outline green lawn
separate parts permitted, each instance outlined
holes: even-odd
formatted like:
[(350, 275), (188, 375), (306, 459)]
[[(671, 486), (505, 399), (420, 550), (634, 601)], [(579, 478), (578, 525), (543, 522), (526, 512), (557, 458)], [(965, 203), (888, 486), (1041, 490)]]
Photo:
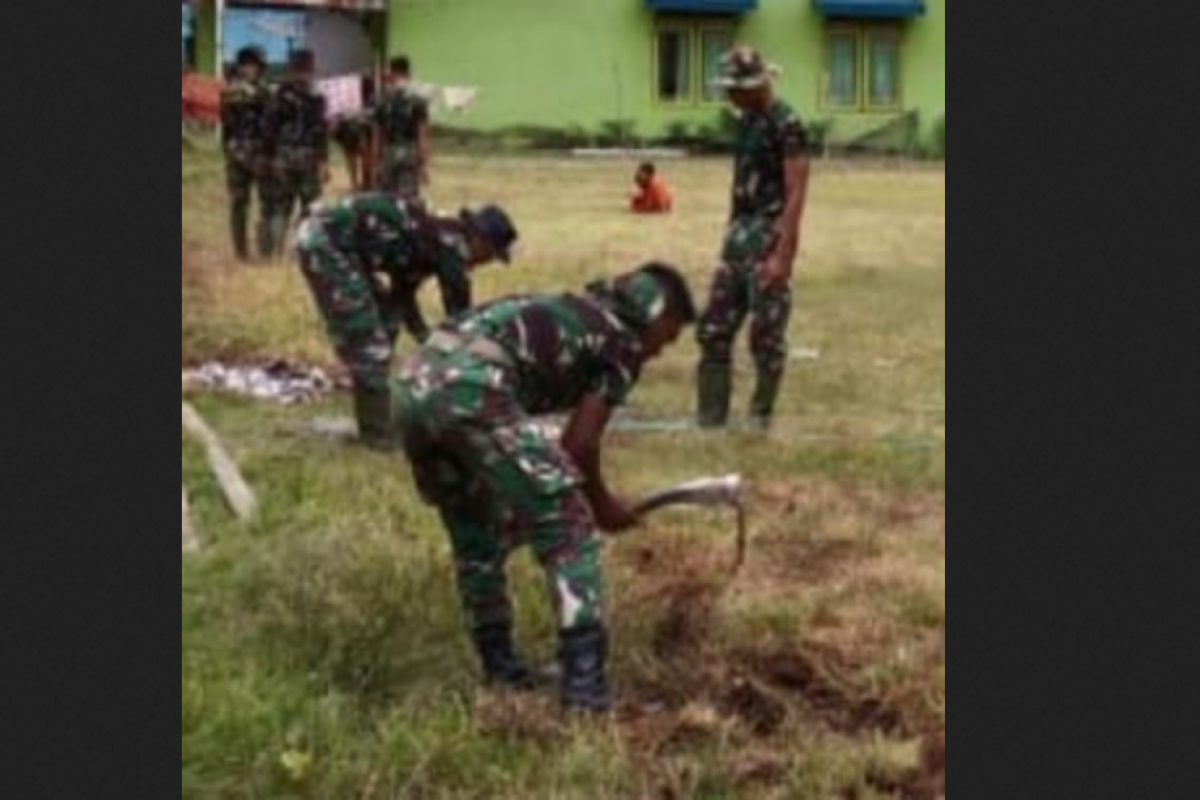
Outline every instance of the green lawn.
[[(549, 697), (518, 700), (479, 693), (456, 602), (446, 544), (431, 514), (419, 504), (402, 461), (360, 452), (305, 432), (310, 419), (348, 413), (346, 400), (292, 411), (215, 397), (191, 398), (229, 444), (264, 503), (261, 517), (249, 527), (231, 523), (197, 449), (183, 439), (182, 470), (208, 544), (205, 555), (182, 560), (184, 798), (813, 798), (902, 796), (926, 790), (921, 762), (945, 759), (945, 406), (946, 178), (941, 169), (828, 165), (817, 168), (793, 340), (797, 357), (779, 431), (771, 440), (740, 436), (620, 435), (609, 444), (610, 480), (631, 495), (696, 476), (741, 470), (752, 479), (753, 545), (745, 571), (732, 577), (733, 526), (726, 514), (682, 514), (660, 518), (609, 549), (616, 682), (626, 703), (612, 723), (564, 725)], [(663, 164), (681, 202), (673, 219), (640, 221), (622, 213), (632, 164), (540, 158), (455, 156), (439, 161), (433, 199), (444, 208), (495, 200), (509, 207), (525, 233), (516, 266), (482, 273), (480, 297), (525, 290), (566, 290), (656, 257), (680, 263), (702, 294), (721, 236), (730, 165), (706, 160)], [(298, 276), (292, 267), (234, 268), (227, 262), (219, 165), (203, 152), (183, 158), (183, 359), (288, 357), (328, 364), (330, 355)], [(692, 411), (695, 346), (688, 342), (651, 369), (635, 398), (636, 414), (679, 419)], [(524, 640), (540, 659), (552, 655), (553, 625), (536, 571), (525, 555), (513, 567)]]

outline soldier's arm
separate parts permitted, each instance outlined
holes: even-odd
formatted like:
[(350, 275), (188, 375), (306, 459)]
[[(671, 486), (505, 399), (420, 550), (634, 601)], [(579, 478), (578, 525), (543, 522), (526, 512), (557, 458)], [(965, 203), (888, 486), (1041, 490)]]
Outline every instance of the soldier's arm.
[(233, 127), (233, 109), (229, 89), (222, 93), (220, 106), (221, 128), (221, 135), (222, 145), (227, 147), (231, 139)]
[(418, 295), (418, 287), (398, 282), (393, 289), (393, 303), (394, 311), (405, 328), (418, 343), (424, 343), (429, 339), (431, 332), (420, 307)]
[(273, 88), (268, 93), (264, 101), (264, 106), (262, 114), (261, 133), (264, 150), (268, 156), (273, 157), (278, 149), (277, 145), (281, 123), (281, 110), (277, 91)]
[(784, 160), (786, 204), (777, 232), (777, 245), (775, 255), (777, 277), (782, 280), (790, 280), (800, 248), (803, 221), (807, 205), (811, 172), (810, 141), (808, 132), (802, 121), (793, 115), (789, 115), (781, 124), (779, 132), (780, 146)]
[(373, 113), (369, 113), (360, 122), (362, 139), (360, 144), (363, 184), (356, 188), (360, 191), (372, 191), (374, 187), (377, 160), (376, 145), (376, 132)]
[(383, 162), (383, 153), (385, 145), (384, 117), (386, 110), (386, 105), (382, 100), (373, 111), (370, 120), (370, 142), (368, 149), (373, 163), (377, 169)]
[(444, 259), (438, 270), (437, 277), (442, 297), (445, 314), (447, 318), (453, 318), (471, 309), (473, 305), (473, 286), (469, 272), (465, 264), (456, 257)]
[(615, 497), (609, 489), (602, 470), (602, 443), (613, 413), (613, 408), (601, 395), (593, 394), (585, 397), (570, 421), (564, 434), (562, 446), (584, 476), (584, 490), (600, 528), (609, 533), (619, 533), (637, 526), (638, 519), (635, 513), (624, 503)]
[(787, 198), (787, 204), (779, 232), (780, 236), (779, 248), (781, 261), (790, 268), (795, 262), (799, 254), (800, 243), (803, 221), (807, 206), (811, 173), (811, 159), (807, 153), (802, 153), (788, 159), (785, 166)]
[(327, 114), (328, 104), (325, 97), (318, 95), (316, 99), (316, 113), (317, 119), (315, 135), (315, 147), (322, 172), (322, 179), (325, 183), (329, 183), (330, 139), (330, 125)]
[(427, 104), (423, 104), (418, 112), (418, 150), (420, 177), (425, 184), (429, 184), (430, 180), (429, 170), (433, 156), (433, 144), (432, 129), (429, 108)]

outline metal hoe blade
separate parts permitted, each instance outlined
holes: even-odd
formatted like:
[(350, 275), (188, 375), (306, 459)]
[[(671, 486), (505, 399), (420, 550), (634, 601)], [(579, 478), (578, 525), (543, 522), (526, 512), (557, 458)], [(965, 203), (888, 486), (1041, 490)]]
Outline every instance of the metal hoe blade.
[(743, 501), (745, 484), (741, 475), (731, 475), (721, 478), (710, 478), (694, 481), (650, 495), (635, 506), (635, 510), (639, 516), (645, 516), (668, 507), (685, 506), (711, 508), (727, 507), (736, 511), (738, 519), (738, 550), (735, 571), (740, 571), (746, 560), (748, 545), (748, 529), (746, 509)]

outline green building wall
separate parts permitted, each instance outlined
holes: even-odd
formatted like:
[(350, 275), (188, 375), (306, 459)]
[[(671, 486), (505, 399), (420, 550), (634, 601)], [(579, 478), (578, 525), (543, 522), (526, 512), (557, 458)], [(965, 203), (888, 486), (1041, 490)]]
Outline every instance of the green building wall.
[[(641, 136), (663, 135), (671, 125), (716, 126), (723, 108), (718, 104), (665, 105), (657, 101), (655, 90), (655, 17), (642, 0), (394, 0), (389, 25), (389, 50), (411, 54), (422, 77), (436, 83), (476, 86), (483, 90), (476, 105), (466, 116), (442, 118), (445, 124), (487, 132), (519, 126), (597, 130), (612, 121), (631, 120)], [(738, 40), (758, 47), (785, 70), (779, 90), (807, 119), (831, 119), (833, 141), (854, 140), (897, 120), (898, 114), (836, 114), (821, 108), (827, 20), (816, 12), (810, 0), (760, 0), (759, 10), (740, 17), (715, 17), (716, 24), (734, 24)], [(918, 112), (924, 136), (945, 112), (946, 0), (929, 0), (929, 14), (902, 25), (904, 111)], [(671, 16), (685, 22), (706, 19), (688, 16)]]
[[(638, 135), (652, 137), (667, 133), (672, 126), (685, 125), (692, 130), (717, 127), (725, 111), (720, 103), (663, 104), (655, 98), (656, 15), (646, 8), (645, 0), (393, 0), (386, 24), (388, 51), (412, 55), (421, 78), (444, 85), (476, 86), (482, 91), (476, 104), (467, 114), (441, 116), (440, 123), (486, 133), (521, 127), (598, 132), (611, 122), (631, 121)], [(758, 47), (785, 70), (779, 90), (809, 120), (831, 121), (830, 139), (836, 144), (859, 141), (878, 131), (889, 132), (904, 115), (900, 113), (868, 114), (836, 113), (822, 107), (827, 32), (831, 22), (815, 12), (812, 0), (759, 0), (759, 10), (740, 17), (671, 16), (664, 19), (732, 26), (739, 41)], [(946, 110), (946, 1), (928, 0), (928, 14), (903, 24), (903, 112), (919, 114), (922, 135), (927, 139)], [(212, 0), (201, 4), (197, 28), (200, 69), (210, 73), (215, 67), (215, 30)]]

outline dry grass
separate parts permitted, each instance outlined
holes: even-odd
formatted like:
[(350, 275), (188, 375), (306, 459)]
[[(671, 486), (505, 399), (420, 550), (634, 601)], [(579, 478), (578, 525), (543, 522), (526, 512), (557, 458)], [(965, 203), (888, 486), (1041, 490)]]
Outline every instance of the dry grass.
[[(680, 435), (612, 437), (609, 457), (613, 482), (632, 494), (701, 474), (740, 470), (752, 479), (753, 546), (745, 570), (733, 576), (733, 524), (724, 514), (668, 514), (612, 548), (609, 558), (622, 712), (611, 726), (564, 725), (547, 700), (475, 696), (440, 531), (398, 464), (303, 435), (303, 424), (313, 416), (345, 411), (340, 404), (295, 413), (207, 397), (197, 401), (227, 437), (265, 501), (264, 519), (248, 531), (227, 523), (195, 453), (184, 446), (184, 477), (195, 489), (202, 521), (217, 543), (209, 557), (184, 566), (184, 797), (933, 797), (944, 791), (946, 696), (945, 174), (931, 169), (849, 169), (835, 164), (818, 169), (793, 342), (798, 351), (781, 431), (773, 438)], [(701, 288), (719, 244), (729, 167), (719, 160), (665, 164), (681, 201), (680, 213), (668, 220), (633, 220), (621, 208), (632, 164), (460, 156), (441, 160), (434, 199), (445, 208), (493, 200), (509, 206), (526, 234), (515, 269), (484, 273), (479, 294), (574, 288), (652, 257), (679, 262)], [(328, 349), (293, 268), (232, 268), (222, 242), (222, 200), (214, 162), (191, 158), (183, 164), (183, 359), (288, 357), (328, 362)], [(689, 414), (695, 347), (688, 343), (652, 369), (636, 399), (638, 415), (676, 417)], [(513, 570), (524, 637), (536, 655), (549, 656), (553, 627), (533, 568), (522, 559)]]

